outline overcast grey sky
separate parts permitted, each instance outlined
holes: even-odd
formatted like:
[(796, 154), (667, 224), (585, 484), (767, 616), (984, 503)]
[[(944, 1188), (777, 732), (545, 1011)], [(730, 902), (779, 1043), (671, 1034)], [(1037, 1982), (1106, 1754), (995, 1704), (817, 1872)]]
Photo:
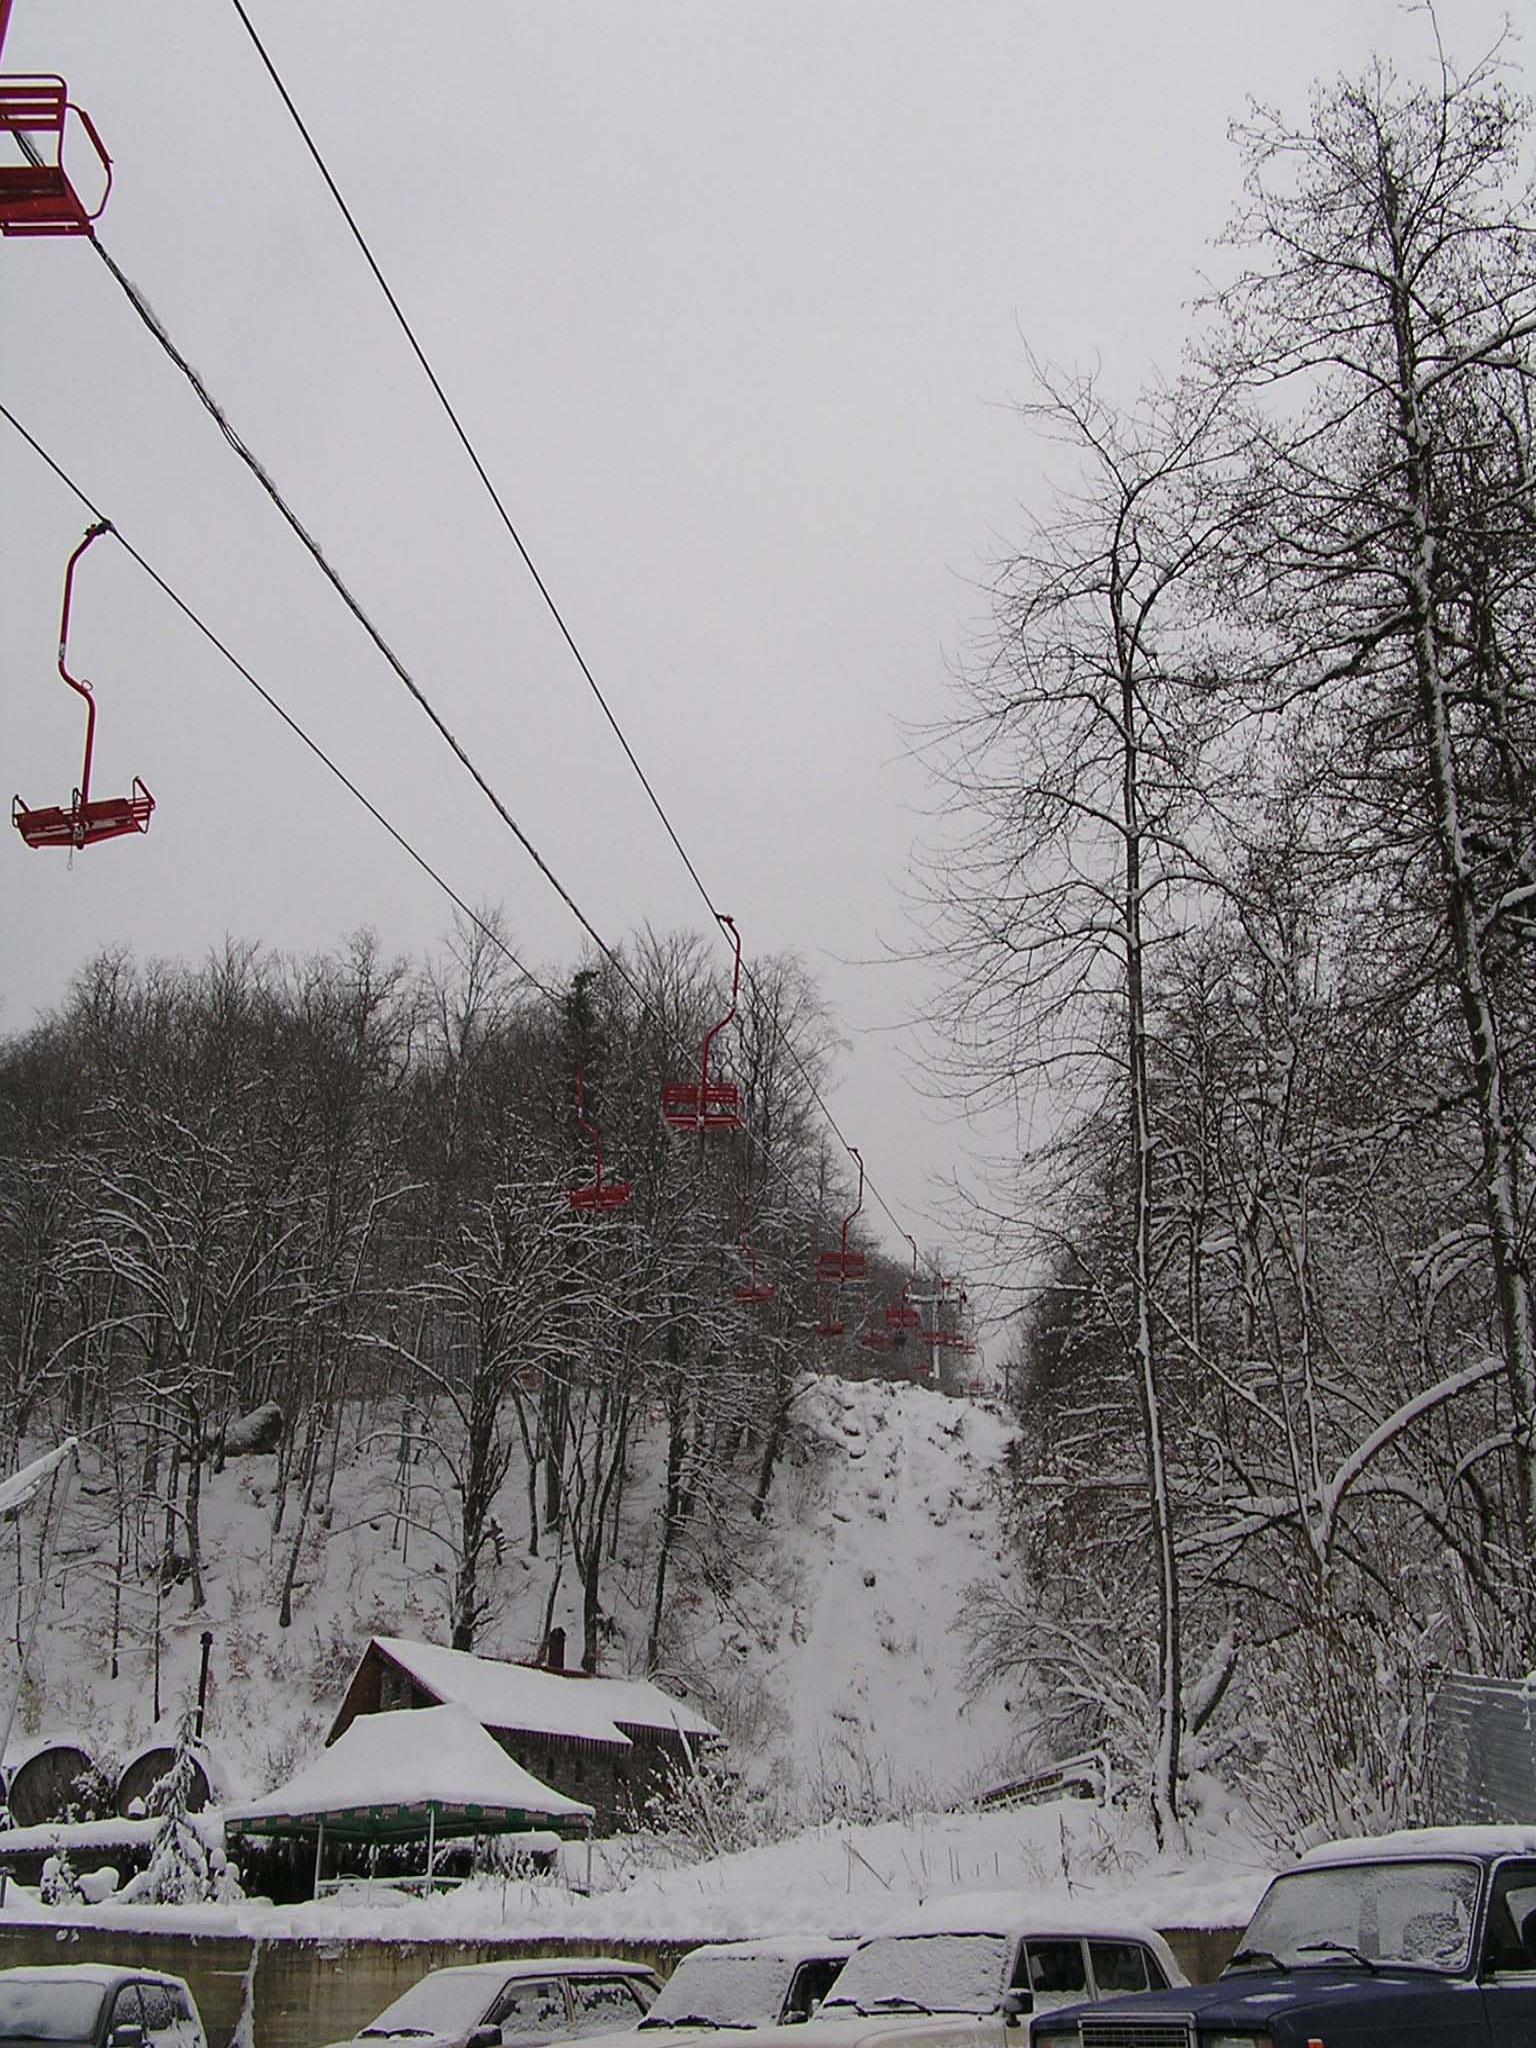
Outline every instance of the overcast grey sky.
[[(247, 0), (253, 17), (706, 883), (754, 953), (797, 948), (819, 978), (850, 1042), (833, 1106), (882, 1190), (924, 1236), (932, 1183), (962, 1159), (967, 1137), (922, 1101), (903, 1060), (911, 971), (856, 964), (900, 937), (924, 790), (899, 727), (943, 713), (947, 664), (987, 622), (977, 583), (1041, 494), (1044, 454), (1008, 408), (1028, 393), (1022, 341), (1059, 362), (1097, 361), (1118, 393), (1177, 363), (1189, 305), (1238, 188), (1226, 127), (1251, 94), (1301, 113), (1311, 82), (1385, 53), (1421, 72), (1434, 53), (1425, 13), (1383, 0), (1080, 0), (1070, 7), (1011, 0), (434, 0)], [(16, 0), (4, 69), (61, 71), (106, 138), (118, 179), (102, 234), (404, 659), (604, 936), (703, 924), (703, 907), (410, 358), (227, 0)], [(577, 957), (578, 929), (322, 581), (83, 242), (9, 239), (0, 250), (0, 392), (30, 429), (467, 899), (502, 902), (519, 952), (558, 971)], [(117, 549), (102, 542), (81, 573), (74, 651), (101, 705), (94, 793), (121, 793), (139, 773), (160, 801), (151, 834), (77, 856), (4, 848), (0, 1029), (20, 1030), (103, 944), (196, 959), (228, 932), (286, 950), (329, 947), (364, 923), (391, 949), (420, 954), (448, 929), (450, 906)], [(8, 781), (29, 803), (66, 802), (77, 773), (82, 720), (52, 666), (61, 577), (85, 515), (0, 421), (0, 742)], [(1505, 10), (1478, 0), (1441, 0), (1440, 32), (1465, 61), (1496, 40)]]

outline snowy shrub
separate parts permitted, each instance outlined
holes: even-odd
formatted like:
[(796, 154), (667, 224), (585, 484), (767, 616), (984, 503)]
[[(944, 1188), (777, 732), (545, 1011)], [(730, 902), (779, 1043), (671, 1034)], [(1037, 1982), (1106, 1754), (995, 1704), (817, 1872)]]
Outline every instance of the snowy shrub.
[(82, 1902), (79, 1880), (66, 1850), (61, 1848), (45, 1859), (41, 1874), (39, 1893), (42, 1903), (49, 1906), (75, 1905)]
[(1249, 1720), (1261, 1744), (1243, 1773), (1253, 1816), (1276, 1843), (1292, 1849), (1327, 1839), (1425, 1824), (1430, 1818), (1429, 1708), (1438, 1675), (1425, 1640), (1400, 1618), (1389, 1624), (1358, 1616), (1321, 1618), (1315, 1628), (1283, 1648), (1254, 1653), (1247, 1677), (1249, 1698), (1270, 1700), (1269, 1714)]
[(172, 1767), (153, 1787), (147, 1801), (151, 1814), (159, 1819), (147, 1868), (123, 1888), (122, 1898), (140, 1903), (171, 1904), (201, 1903), (240, 1896), (237, 1877), (224, 1856), (221, 1828), (216, 1842), (205, 1836), (189, 1809), (198, 1770), (198, 1748), (191, 1708), (183, 1713)]

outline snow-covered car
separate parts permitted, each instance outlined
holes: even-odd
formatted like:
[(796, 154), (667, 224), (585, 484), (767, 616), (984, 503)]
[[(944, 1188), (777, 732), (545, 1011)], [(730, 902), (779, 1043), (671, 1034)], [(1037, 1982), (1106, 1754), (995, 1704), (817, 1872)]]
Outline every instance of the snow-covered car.
[(0, 2043), (51, 2048), (207, 2048), (204, 2029), (189, 1988), (181, 1978), (155, 1971), (94, 1964), (0, 1969)]
[(1046, 2014), (1032, 2024), (1031, 2048), (1303, 2048), (1325, 2042), (1327, 2048), (1504, 2048), (1536, 2039), (1536, 1828), (1416, 1829), (1320, 1846), (1271, 1882), (1218, 1982)]
[(810, 2018), (830, 1990), (855, 1945), (853, 1941), (814, 1936), (792, 1935), (702, 1945), (682, 1955), (651, 2009), (633, 2030), (601, 2037), (590, 2048), (682, 2048), (722, 2029), (741, 2030), (804, 2022)]
[[(949, 1899), (857, 1944), (820, 2008), (793, 2036), (795, 2048), (998, 2048), (1022, 2041), (1021, 2017), (1032, 2010), (1111, 1991), (1184, 1982), (1168, 1944), (1151, 1928), (1065, 1903), (1009, 1893)], [(760, 2048), (778, 2048), (784, 2038), (768, 2028), (753, 2030)], [(736, 2035), (731, 2048), (754, 2048), (753, 2040)]]
[(660, 1986), (655, 1973), (646, 1966), (619, 1959), (562, 1955), (511, 1959), (440, 1969), (422, 1977), (347, 2044), (334, 2044), (334, 2048), (372, 2048), (392, 2040), (408, 2040), (413, 2048), (534, 2048), (536, 2044), (617, 2031), (634, 2025), (648, 2011)]

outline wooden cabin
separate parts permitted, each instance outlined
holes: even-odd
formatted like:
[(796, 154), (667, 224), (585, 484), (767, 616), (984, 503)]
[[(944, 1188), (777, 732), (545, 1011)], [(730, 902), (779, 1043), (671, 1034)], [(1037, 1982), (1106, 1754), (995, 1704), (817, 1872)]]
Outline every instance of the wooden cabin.
[(719, 1741), (719, 1731), (696, 1711), (644, 1679), (601, 1677), (565, 1669), (560, 1631), (551, 1631), (551, 1655), (540, 1666), (504, 1661), (399, 1638), (377, 1637), (368, 1642), (326, 1739), (332, 1743), (358, 1715), (454, 1703), (464, 1706), (514, 1760), (544, 1783), (595, 1808), (599, 1832), (635, 1826), (653, 1797), (664, 1796), (675, 1772), (688, 1770), (690, 1757)]

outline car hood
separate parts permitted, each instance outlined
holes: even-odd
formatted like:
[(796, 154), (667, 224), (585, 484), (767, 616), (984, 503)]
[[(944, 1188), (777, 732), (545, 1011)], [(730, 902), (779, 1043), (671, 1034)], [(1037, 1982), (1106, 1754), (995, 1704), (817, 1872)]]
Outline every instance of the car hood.
[(328, 2044), (328, 2048), (463, 2048), (468, 2036), (466, 2029), (453, 2032), (405, 2032), (390, 2035), (376, 2034), (361, 2035)]
[(1425, 2017), (1429, 2003), (1477, 1988), (1466, 1981), (1421, 1971), (1396, 1971), (1381, 1965), (1374, 1973), (1359, 1967), (1326, 1965), (1297, 1970), (1244, 1970), (1211, 1983), (1136, 1994), (1046, 2011), (1036, 2018), (1039, 2029), (1055, 2031), (1063, 2022), (1083, 2017), (1140, 2019), (1163, 2015), (1194, 2015), (1204, 2031), (1271, 2032), (1282, 2021), (1286, 2035), (1323, 2038), (1348, 2026), (1352, 2007), (1369, 2008), (1373, 2027), (1400, 2003)]

